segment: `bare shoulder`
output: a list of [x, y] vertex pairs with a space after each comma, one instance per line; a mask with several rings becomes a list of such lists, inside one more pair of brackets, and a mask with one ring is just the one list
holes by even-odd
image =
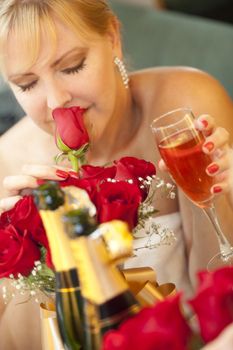
[[190, 107], [193, 111], [195, 115], [205, 114], [209, 114], [216, 118], [217, 123], [228, 129], [233, 134], [233, 101], [219, 81], [207, 73], [197, 69], [189, 67], [156, 67], [137, 71], [132, 74], [132, 90], [143, 105], [145, 101], [149, 109], [150, 115], [161, 115], [169, 110], [185, 106]]
[[[218, 94], [215, 98], [216, 101], [221, 98], [225, 100], [229, 103], [233, 103], [231, 99], [224, 88], [219, 81], [209, 74], [196, 68], [188, 67], [155, 67], [137, 71], [132, 74], [132, 82], [133, 86], [140, 86], [138, 87], [144, 90], [148, 88], [154, 98], [156, 93], [160, 95], [158, 96], [168, 97], [171, 103], [179, 103], [183, 101], [187, 101], [187, 103], [194, 105], [200, 103], [204, 100], [206, 104], [211, 101], [208, 97]], [[194, 98], [198, 96], [198, 100]], [[212, 99], [211, 104], [214, 102]]]
[[51, 161], [51, 154], [55, 153], [56, 148], [53, 141], [53, 138], [42, 130], [41, 130], [33, 123], [29, 117], [25, 117], [16, 124], [0, 137], [0, 150], [1, 168], [0, 177], [2, 178], [7, 175], [15, 174], [19, 172], [23, 164], [28, 163], [47, 163], [49, 158]]
[[33, 123], [29, 117], [24, 117], [1, 136], [0, 141], [0, 148], [5, 147], [12, 144], [12, 145], [16, 145], [20, 143], [21, 147], [23, 147], [25, 143], [21, 144], [21, 141], [26, 139], [27, 139], [33, 135], [34, 137], [41, 133], [41, 130]]

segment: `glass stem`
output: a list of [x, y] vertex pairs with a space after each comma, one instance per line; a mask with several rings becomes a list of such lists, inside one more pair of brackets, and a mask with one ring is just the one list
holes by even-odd
[[223, 258], [227, 257], [228, 255], [232, 254], [232, 249], [233, 249], [231, 245], [225, 236], [219, 224], [219, 223], [215, 209], [214, 205], [212, 205], [212, 206], [204, 208], [203, 209], [208, 218], [212, 224], [214, 228], [218, 239], [220, 250], [220, 252]]

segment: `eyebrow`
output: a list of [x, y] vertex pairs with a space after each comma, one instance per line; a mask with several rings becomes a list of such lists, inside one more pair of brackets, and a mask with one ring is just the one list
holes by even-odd
[[[74, 53], [77, 52], [78, 56], [80, 56], [84, 54], [87, 50], [83, 48], [78, 48], [76, 47], [66, 52], [56, 60], [52, 63], [50, 67], [54, 68], [58, 66], [65, 58], [67, 58]], [[34, 76], [35, 74], [31, 72], [27, 72], [29, 73], [19, 73], [13, 74], [8, 77], [8, 80], [12, 81], [16, 80], [20, 78]]]

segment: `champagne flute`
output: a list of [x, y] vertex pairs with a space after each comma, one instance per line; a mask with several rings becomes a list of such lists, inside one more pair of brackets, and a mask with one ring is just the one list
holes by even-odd
[[221, 228], [217, 217], [213, 200], [213, 196], [210, 191], [211, 188], [214, 184], [214, 178], [210, 176], [206, 173], [207, 166], [212, 163], [212, 159], [210, 155], [204, 153], [202, 149], [205, 139], [202, 133], [196, 129], [194, 124], [195, 118], [190, 108], [180, 108], [170, 111], [155, 119], [151, 125], [152, 130], [160, 153], [171, 175], [177, 184], [192, 202], [203, 209], [213, 226], [218, 240], [220, 252], [215, 255], [209, 262], [207, 266], [209, 271], [220, 266], [227, 265], [233, 265], [233, 248], [228, 241]]

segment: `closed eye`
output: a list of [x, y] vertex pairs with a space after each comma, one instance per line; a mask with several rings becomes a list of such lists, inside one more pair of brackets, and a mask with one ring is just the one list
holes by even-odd
[[62, 70], [62, 73], [69, 74], [74, 74], [78, 73], [86, 66], [84, 62], [85, 62], [85, 59], [83, 59], [83, 61], [77, 65], [73, 67], [67, 68]]
[[37, 81], [37, 80], [33, 81], [28, 84], [24, 85], [19, 85], [19, 84], [17, 85], [20, 89], [22, 92], [28, 91], [30, 90], [36, 85]]

